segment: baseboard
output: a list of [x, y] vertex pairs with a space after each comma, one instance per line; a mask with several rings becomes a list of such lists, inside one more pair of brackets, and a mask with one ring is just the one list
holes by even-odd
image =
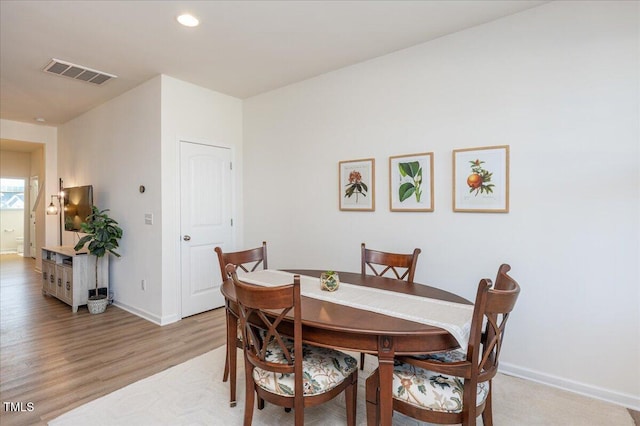
[[178, 315], [172, 315], [164, 317], [161, 317], [141, 309], [137, 308], [131, 306], [116, 300], [114, 300], [113, 305], [142, 318], [161, 326], [167, 325], [178, 321], [182, 318]]
[[521, 367], [508, 363], [501, 363], [499, 371], [504, 374], [521, 378], [575, 393], [585, 396], [619, 405], [633, 410], [640, 411], [640, 396], [636, 396], [590, 385], [570, 380], [560, 377]]
[[133, 307], [115, 300], [113, 303], [113, 305], [142, 318], [154, 323], [158, 325], [163, 325], [161, 317], [158, 316], [146, 311]]
[[182, 319], [179, 315], [175, 314], [177, 315], [172, 315], [166, 316], [161, 319], [161, 321], [160, 325], [164, 326], [181, 320]]

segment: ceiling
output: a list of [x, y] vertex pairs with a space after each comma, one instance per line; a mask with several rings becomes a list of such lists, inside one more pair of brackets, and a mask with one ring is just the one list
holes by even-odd
[[[490, 21], [543, 4], [548, 1], [509, 0], [399, 1], [10, 1], [1, 0], [0, 5], [0, 118], [35, 123], [35, 117], [42, 117], [47, 125], [59, 125], [161, 73], [239, 98], [252, 96]], [[42, 70], [53, 58], [69, 62], [118, 76], [100, 86], [46, 73]], [[175, 16], [188, 11], [200, 19], [200, 27], [187, 29], [176, 22]]]

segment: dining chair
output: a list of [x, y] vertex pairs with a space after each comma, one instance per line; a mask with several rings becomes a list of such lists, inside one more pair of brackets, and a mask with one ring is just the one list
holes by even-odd
[[[421, 248], [415, 248], [412, 254], [404, 254], [385, 252], [375, 250], [367, 249], [364, 242], [361, 245], [361, 275], [366, 275], [368, 271], [373, 272], [373, 275], [379, 276], [383, 276], [388, 273], [392, 273], [392, 276], [400, 280], [404, 280], [409, 283], [413, 283], [418, 257], [421, 252]], [[363, 370], [364, 364], [365, 354], [361, 352], [360, 361], [360, 369]]]
[[[228, 278], [226, 267], [227, 264], [232, 264], [246, 273], [256, 271], [262, 265], [262, 269], [267, 269], [267, 242], [263, 241], [262, 246], [256, 248], [234, 252], [223, 252], [220, 246], [214, 249], [218, 256], [220, 271], [223, 279]], [[227, 355], [225, 362], [223, 378], [223, 382], [226, 382], [231, 375], [230, 386], [230, 407], [236, 406], [236, 371], [230, 371], [230, 361]], [[227, 305], [226, 309], [227, 337], [226, 345], [235, 344], [236, 347], [242, 349], [243, 347], [240, 328], [238, 324], [237, 331], [229, 330], [229, 315], [235, 315]], [[234, 334], [236, 337], [235, 342], [232, 342]]]
[[361, 245], [361, 271], [362, 275], [366, 275], [368, 270], [377, 276], [383, 276], [388, 273], [392, 273], [395, 278], [400, 280], [404, 280], [413, 284], [416, 267], [418, 257], [422, 250], [417, 248], [410, 254], [400, 254], [367, 249], [364, 242]]
[[[493, 425], [492, 412], [492, 379], [497, 374], [499, 356], [502, 346], [506, 324], [520, 293], [520, 288], [517, 282], [507, 274], [510, 269], [509, 265], [503, 264], [499, 270], [496, 284], [492, 287], [491, 279], [482, 279], [479, 283], [472, 317], [469, 342], [465, 352], [460, 349], [420, 356], [402, 356], [396, 357], [394, 368], [392, 389], [394, 410], [421, 421], [440, 424], [452, 424], [475, 425], [478, 416], [482, 414], [483, 426]], [[379, 399], [379, 372], [377, 368], [366, 381], [367, 425], [375, 425], [379, 423], [378, 403]]]
[[[229, 264], [226, 269], [233, 281], [243, 338], [246, 383], [244, 425], [251, 426], [256, 393], [260, 409], [265, 401], [290, 409], [294, 409], [295, 425], [300, 426], [304, 425], [304, 408], [321, 404], [345, 392], [347, 424], [355, 425], [358, 370], [356, 359], [338, 350], [303, 344], [300, 286], [300, 275], [295, 275], [291, 284], [269, 287], [264, 287], [243, 282], [236, 273], [236, 266]], [[289, 325], [293, 316], [293, 339], [283, 335], [279, 329], [286, 317]]]

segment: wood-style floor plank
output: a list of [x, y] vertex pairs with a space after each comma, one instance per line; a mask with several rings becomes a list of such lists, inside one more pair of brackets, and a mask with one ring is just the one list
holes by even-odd
[[[75, 314], [71, 312], [71, 307], [54, 298], [42, 295], [40, 274], [34, 271], [34, 260], [16, 255], [0, 255], [0, 401], [0, 423], [4, 426], [41, 425], [62, 413], [223, 345], [225, 340], [224, 312], [222, 308], [187, 318], [175, 323], [161, 327], [113, 306], [109, 306], [104, 314], [90, 315], [85, 305]], [[22, 411], [9, 411], [7, 403], [22, 403]], [[26, 403], [33, 403], [32, 412]], [[222, 365], [211, 367], [223, 369]]]

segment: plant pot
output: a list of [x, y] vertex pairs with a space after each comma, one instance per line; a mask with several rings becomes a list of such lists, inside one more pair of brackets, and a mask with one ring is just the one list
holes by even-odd
[[99, 295], [97, 296], [90, 296], [87, 303], [88, 309], [91, 314], [98, 314], [103, 313], [106, 309], [108, 302], [108, 298], [104, 295]]
[[334, 272], [333, 273], [323, 272], [320, 277], [321, 289], [323, 290], [332, 292], [338, 289], [340, 283], [338, 274]]

